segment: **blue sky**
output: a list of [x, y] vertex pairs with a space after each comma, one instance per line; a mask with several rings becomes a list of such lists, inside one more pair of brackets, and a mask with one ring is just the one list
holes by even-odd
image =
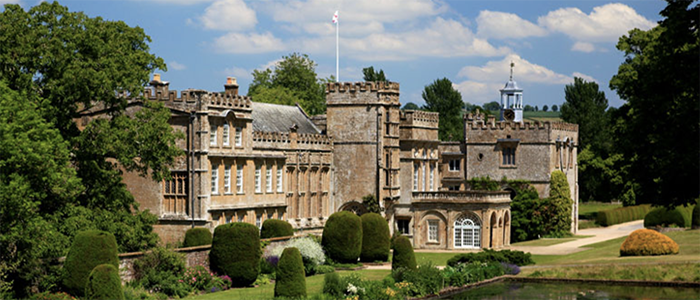
[[[340, 81], [362, 81], [361, 69], [368, 66], [384, 70], [390, 80], [401, 83], [401, 102], [423, 104], [421, 93], [424, 87], [439, 78], [447, 77], [461, 93], [464, 101], [481, 104], [499, 99], [499, 90], [508, 79], [510, 61], [515, 62], [514, 79], [524, 91], [524, 103], [541, 107], [564, 103], [564, 87], [577, 76], [598, 82], [613, 107], [624, 103], [607, 85], [625, 56], [615, 48], [618, 37], [633, 28], [648, 29], [655, 26], [666, 3], [658, 0], [618, 1], [516, 1], [359, 0], [349, 1], [307, 0], [288, 1], [208, 0], [118, 0], [59, 1], [73, 11], [82, 11], [91, 17], [100, 16], [109, 20], [122, 20], [132, 26], [140, 26], [152, 38], [151, 51], [166, 60], [168, 72], [159, 71], [172, 89], [197, 88], [221, 92], [227, 76], [237, 77], [242, 93], [247, 92], [253, 70], [271, 67], [283, 56], [293, 52], [306, 53], [318, 64], [316, 71], [323, 78], [335, 73], [335, 28], [331, 21], [334, 11], [339, 10], [340, 60]], [[0, 3], [19, 3], [26, 9], [40, 2], [33, 0], [0, 0]]]

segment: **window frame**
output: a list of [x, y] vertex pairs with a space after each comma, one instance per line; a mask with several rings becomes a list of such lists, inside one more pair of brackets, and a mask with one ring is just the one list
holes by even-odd
[[218, 146], [218, 138], [217, 134], [218, 128], [219, 127], [214, 124], [210, 124], [210, 128], [209, 145], [212, 146]]
[[243, 194], [244, 192], [244, 185], [243, 187], [244, 175], [243, 177], [244, 166], [242, 165], [237, 165], [236, 174], [236, 185], [237, 193], [239, 194]]
[[242, 128], [244, 127], [238, 126], [236, 128], [235, 126], [234, 143], [235, 147], [242, 147]]
[[211, 177], [211, 183], [210, 181], [211, 187], [211, 194], [214, 195], [218, 195], [219, 193], [218, 189], [219, 189], [218, 183], [219, 179], [218, 172], [219, 165], [217, 164], [212, 164]]
[[266, 188], [266, 193], [271, 193], [273, 192], [272, 173], [272, 169], [270, 165], [266, 165], [266, 178], [265, 182]]
[[224, 193], [227, 194], [231, 194], [231, 165], [225, 165], [224, 176]]
[[254, 177], [255, 189], [255, 193], [262, 193], [262, 189], [261, 166], [256, 164], [255, 169]]
[[[427, 222], [428, 226], [427, 227], [427, 241], [431, 243], [439, 243], [439, 221], [440, 220], [431, 219], [427, 220]], [[434, 238], [432, 235], [434, 232]]]

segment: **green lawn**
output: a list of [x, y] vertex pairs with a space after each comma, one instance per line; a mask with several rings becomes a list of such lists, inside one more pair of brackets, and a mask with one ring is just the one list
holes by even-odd
[[436, 253], [426, 252], [416, 252], [415, 254], [417, 265], [432, 262], [433, 265], [442, 266], [446, 266], [448, 260], [459, 253], [454, 253], [440, 252]]
[[[274, 299], [274, 284], [268, 284], [258, 287], [244, 288], [240, 288], [214, 293], [204, 294], [186, 298], [188, 299], [204, 300], [231, 299]], [[309, 298], [322, 293], [324, 275], [315, 275], [306, 278], [307, 292]], [[356, 272], [366, 279], [371, 280], [381, 280], [385, 277], [390, 274], [390, 270], [361, 270], [357, 271], [338, 271], [341, 276], [349, 274], [349, 272]]]
[[573, 241], [578, 239], [591, 237], [593, 236], [587, 235], [578, 235], [573, 237], [561, 238], [546, 238], [535, 240], [521, 242], [512, 244], [512, 246], [549, 246], [563, 243]]

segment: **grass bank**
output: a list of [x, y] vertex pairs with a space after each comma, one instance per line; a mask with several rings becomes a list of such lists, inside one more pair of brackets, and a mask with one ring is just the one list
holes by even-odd
[[681, 263], [679, 264], [645, 264], [641, 265], [617, 264], [610, 264], [590, 266], [564, 267], [541, 269], [528, 269], [523, 271], [522, 276], [532, 277], [549, 278], [588, 279], [631, 280], [666, 281], [685, 281], [700, 282], [700, 263]]
[[511, 244], [513, 246], [549, 246], [563, 243], [573, 241], [578, 239], [592, 237], [591, 235], [575, 235], [577, 236], [562, 238], [546, 238], [535, 240], [527, 241]]

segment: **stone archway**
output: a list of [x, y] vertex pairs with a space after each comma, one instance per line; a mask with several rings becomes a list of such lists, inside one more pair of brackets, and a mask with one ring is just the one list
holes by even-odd
[[511, 244], [509, 243], [510, 237], [509, 238], [510, 230], [510, 220], [509, 211], [505, 211], [504, 214], [503, 220], [504, 220], [502, 229], [503, 231], [503, 236], [502, 245], [505, 246]]
[[490, 219], [490, 227], [489, 248], [493, 248], [492, 249], [496, 247], [496, 242], [495, 238], [497, 225], [498, 224], [496, 212], [492, 212]]
[[482, 230], [481, 222], [476, 214], [472, 213], [465, 213], [458, 218], [454, 223], [454, 235], [453, 239], [454, 243], [454, 248], [481, 248], [481, 228]]
[[513, 188], [507, 187], [503, 190], [509, 192], [510, 194], [510, 199], [513, 200], [517, 195], [516, 191]]
[[338, 211], [349, 211], [354, 213], [359, 216], [360, 216], [368, 212], [366, 208], [362, 203], [355, 201], [351, 201], [342, 205]]

